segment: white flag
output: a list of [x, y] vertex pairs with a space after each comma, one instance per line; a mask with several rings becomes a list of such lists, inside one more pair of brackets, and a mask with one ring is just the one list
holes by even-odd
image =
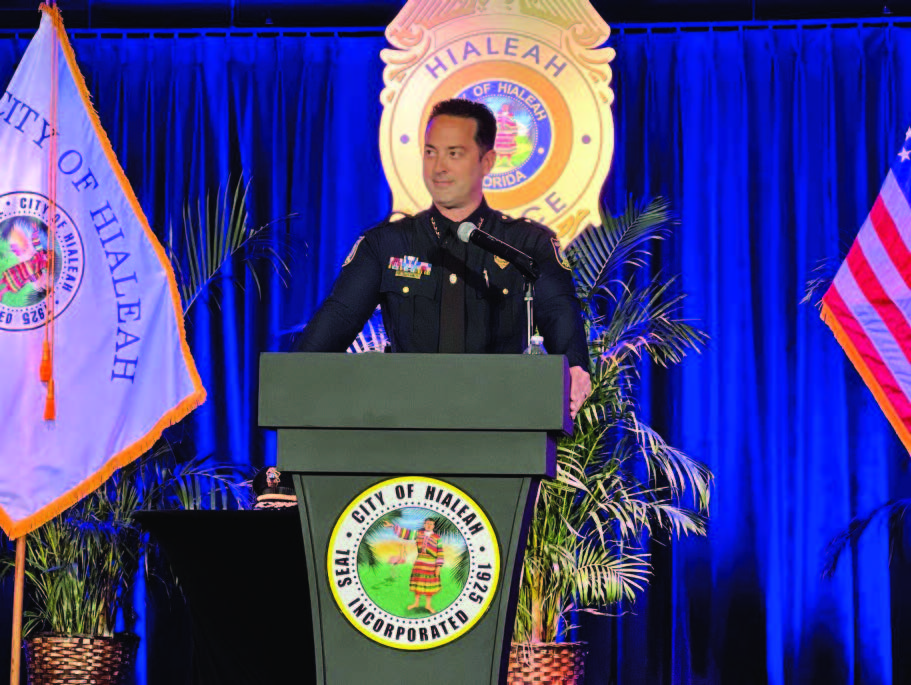
[[[97, 117], [57, 10], [42, 6], [42, 21], [0, 102], [0, 361], [0, 411], [5, 429], [0, 448], [0, 525], [13, 539], [33, 530], [101, 485], [116, 470], [147, 451], [166, 427], [181, 419], [205, 400], [205, 393], [185, 339], [179, 295], [170, 263], [151, 230]], [[44, 419], [48, 385], [38, 376], [46, 334], [51, 341], [56, 419]], [[57, 200], [52, 218], [52, 194]]]

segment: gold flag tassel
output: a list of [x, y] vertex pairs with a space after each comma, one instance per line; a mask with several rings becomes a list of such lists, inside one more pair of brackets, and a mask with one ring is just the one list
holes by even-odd
[[50, 382], [52, 375], [52, 371], [50, 351], [50, 345], [48, 339], [44, 338], [43, 345], [41, 362], [40, 367], [40, 380], [45, 383]]
[[52, 378], [48, 383], [47, 388], [47, 392], [44, 413], [44, 421], [52, 421], [56, 419], [56, 406], [54, 388], [54, 382]]
[[[54, 352], [55, 278], [56, 272], [57, 182], [56, 164], [57, 156], [58, 94], [58, 57], [59, 53], [57, 35], [55, 30], [51, 43], [51, 85], [49, 114], [51, 133], [49, 145], [48, 174], [49, 218], [47, 240], [47, 272], [45, 334], [43, 343], [41, 363], [39, 373], [41, 381], [47, 383], [47, 390], [44, 414], [44, 421], [53, 421], [56, 417], [56, 404], [53, 374]], [[52, 11], [57, 12], [56, 3], [50, 0], [49, 6]]]

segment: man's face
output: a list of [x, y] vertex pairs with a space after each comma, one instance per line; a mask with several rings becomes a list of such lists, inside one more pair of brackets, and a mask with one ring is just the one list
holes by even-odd
[[424, 530], [428, 532], [432, 532], [434, 529], [434, 522], [430, 520], [426, 520], [424, 523]]
[[473, 208], [481, 202], [483, 191], [483, 179], [491, 170], [497, 156], [492, 149], [482, 156], [475, 140], [477, 124], [475, 119], [441, 115], [432, 120], [426, 129], [423, 158], [423, 179], [434, 203], [439, 209], [452, 209]]

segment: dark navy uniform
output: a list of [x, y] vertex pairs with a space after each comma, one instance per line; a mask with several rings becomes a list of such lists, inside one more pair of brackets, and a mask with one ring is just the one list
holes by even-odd
[[[445, 299], [444, 288], [464, 287], [464, 353], [522, 353], [526, 340], [526, 314], [523, 277], [517, 269], [474, 245], [462, 243], [456, 235], [458, 224], [449, 221], [434, 207], [414, 216], [386, 222], [365, 232], [352, 249], [330, 294], [295, 343], [295, 351], [325, 352], [346, 350], [376, 308], [381, 304], [384, 326], [394, 352], [438, 352], [441, 348], [441, 301]], [[583, 322], [570, 271], [562, 262], [555, 235], [548, 228], [525, 219], [514, 219], [494, 211], [485, 202], [466, 220], [529, 255], [538, 263], [541, 274], [534, 286], [534, 323], [544, 337], [544, 346], [551, 354], [566, 354], [570, 365], [589, 369], [589, 356]]]

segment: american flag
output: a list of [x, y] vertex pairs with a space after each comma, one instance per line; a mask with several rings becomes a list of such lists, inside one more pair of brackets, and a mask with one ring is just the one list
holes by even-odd
[[911, 207], [908, 200], [911, 192], [911, 127], [905, 134], [905, 142], [847, 256], [822, 300], [822, 319], [830, 328], [873, 394], [906, 448], [911, 452]]

